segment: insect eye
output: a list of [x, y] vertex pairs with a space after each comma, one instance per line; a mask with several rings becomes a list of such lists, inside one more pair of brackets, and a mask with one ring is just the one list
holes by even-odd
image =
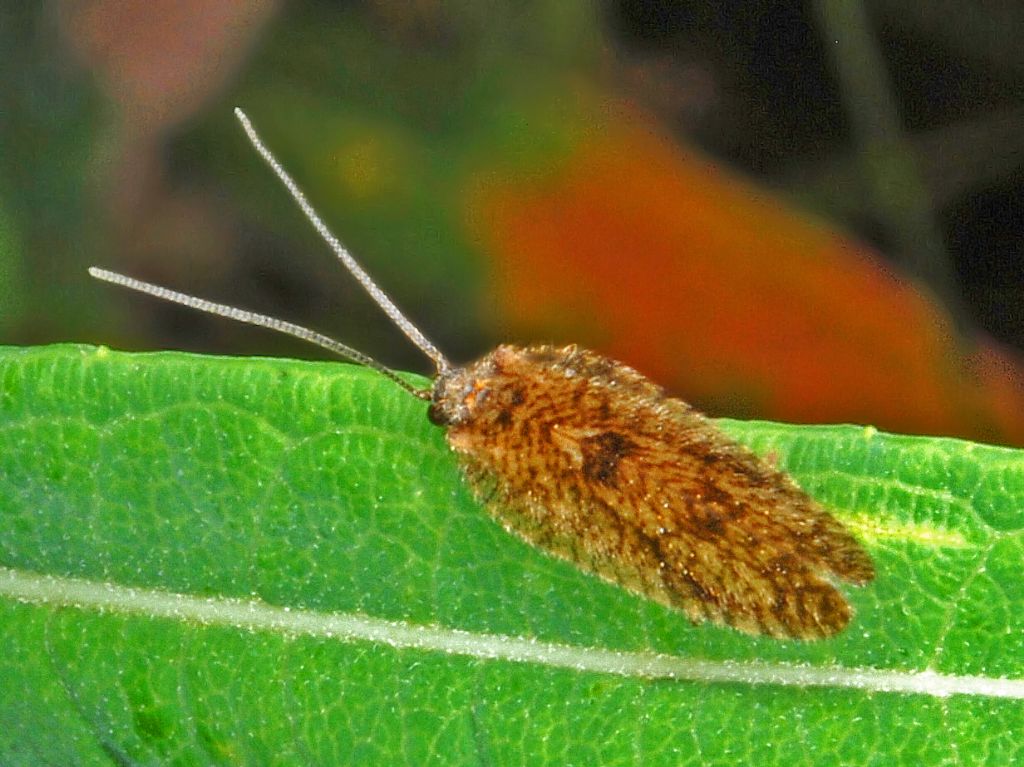
[[428, 407], [427, 417], [430, 423], [437, 426], [446, 426], [450, 425], [452, 421], [449, 415], [441, 405], [435, 402]]

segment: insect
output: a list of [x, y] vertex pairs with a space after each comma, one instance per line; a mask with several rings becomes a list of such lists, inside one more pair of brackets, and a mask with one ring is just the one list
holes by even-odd
[[835, 581], [864, 585], [875, 577], [872, 560], [851, 533], [783, 473], [727, 437], [696, 410], [625, 365], [576, 346], [501, 346], [468, 366], [454, 366], [391, 301], [329, 230], [296, 184], [262, 142], [245, 113], [235, 110], [248, 138], [334, 253], [388, 316], [435, 365], [433, 386], [421, 391], [369, 356], [311, 330], [271, 317], [211, 302], [94, 267], [91, 276], [189, 307], [282, 332], [309, 341], [382, 373], [414, 396], [429, 402], [428, 419], [446, 430], [446, 438], [476, 494], [505, 528], [545, 551], [630, 590], [684, 612], [693, 622], [712, 621], [749, 633], [785, 638], [816, 639], [832, 636], [847, 626], [853, 611]]

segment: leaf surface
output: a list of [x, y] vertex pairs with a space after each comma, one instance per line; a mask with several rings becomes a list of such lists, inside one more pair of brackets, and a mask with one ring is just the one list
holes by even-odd
[[722, 422], [731, 434], [778, 461], [864, 540], [879, 569], [875, 584], [847, 592], [858, 613], [849, 629], [834, 640], [804, 643], [751, 638], [726, 629], [690, 625], [683, 616], [604, 583], [509, 536], [472, 500], [440, 430], [426, 422], [424, 405], [372, 372], [348, 365], [162, 354], [132, 355], [87, 347], [63, 346], [0, 351], [0, 619], [4, 644], [0, 675], [11, 694], [0, 699], [0, 754], [5, 764], [850, 764], [1009, 764], [1020, 757], [1024, 709], [1024, 588], [1021, 584], [1024, 454], [960, 441], [882, 435], [870, 429]]

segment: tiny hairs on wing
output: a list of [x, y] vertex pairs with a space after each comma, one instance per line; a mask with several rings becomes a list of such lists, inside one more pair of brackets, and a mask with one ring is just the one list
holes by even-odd
[[873, 562], [849, 532], [785, 475], [727, 437], [698, 412], [630, 368], [574, 346], [563, 348], [502, 346], [479, 361], [440, 378], [435, 388], [432, 419], [447, 426], [447, 438], [494, 515], [510, 530], [535, 545], [625, 587], [685, 612], [694, 621], [709, 620], [749, 632], [804, 639], [826, 638], [845, 628], [851, 617], [850, 605], [831, 581], [835, 578], [862, 585], [873, 578]]

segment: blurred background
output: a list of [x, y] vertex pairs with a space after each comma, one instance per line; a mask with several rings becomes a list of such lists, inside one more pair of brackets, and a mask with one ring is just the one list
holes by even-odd
[[651, 1], [431, 2], [293, 2], [219, 0], [143, 3], [121, 0], [5, 3], [0, 8], [0, 343], [91, 342], [127, 349], [171, 349], [320, 358], [314, 347], [113, 289], [85, 276], [92, 264], [312, 326], [402, 369], [429, 372], [425, 360], [381, 315], [322, 245], [243, 138], [230, 109], [241, 105], [338, 235], [421, 328], [456, 362], [475, 358], [500, 342], [578, 342], [629, 363], [712, 414], [802, 422], [856, 422], [900, 432], [949, 435], [1024, 446], [1024, 5], [973, 0]]

